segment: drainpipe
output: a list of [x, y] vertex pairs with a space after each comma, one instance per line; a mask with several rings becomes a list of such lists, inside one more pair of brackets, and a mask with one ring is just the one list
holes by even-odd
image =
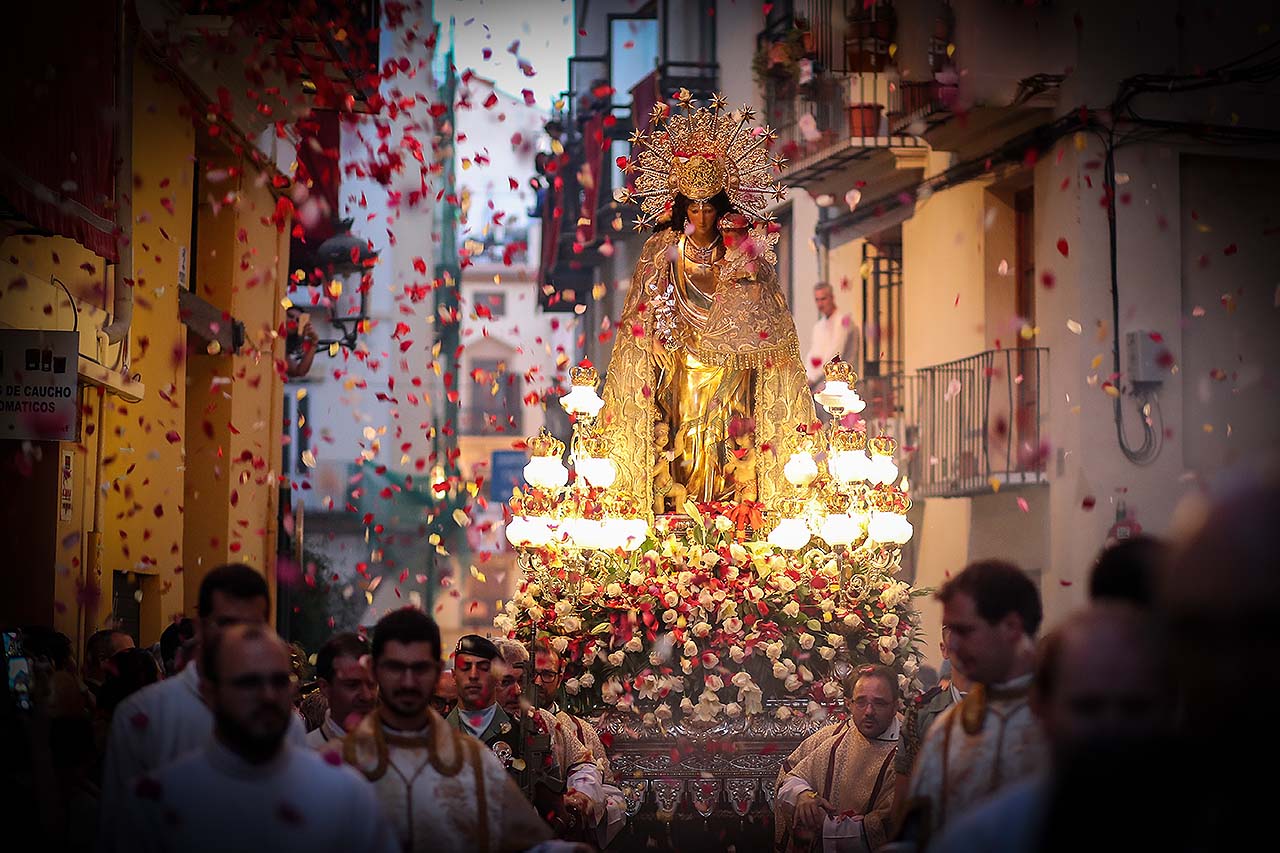
[[133, 106], [132, 89], [136, 36], [136, 23], [133, 16], [131, 0], [120, 2], [118, 74], [116, 92], [117, 116], [117, 164], [116, 185], [117, 223], [121, 233], [119, 241], [119, 260], [114, 266], [114, 273], [111, 321], [101, 330], [109, 345], [120, 344], [120, 357], [117, 363], [118, 369], [127, 374], [129, 365], [129, 333], [133, 314], [132, 253], [132, 138]]

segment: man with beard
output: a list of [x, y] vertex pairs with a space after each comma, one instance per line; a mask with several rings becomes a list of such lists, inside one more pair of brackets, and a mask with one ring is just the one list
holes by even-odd
[[572, 726], [563, 725], [548, 711], [541, 707], [533, 707], [524, 697], [523, 685], [529, 662], [528, 650], [515, 639], [499, 638], [495, 642], [501, 656], [493, 662], [493, 673], [496, 677], [498, 704], [512, 720], [519, 722], [522, 714], [527, 716], [526, 729], [536, 736], [549, 736], [552, 755], [556, 765], [565, 773], [566, 791], [563, 797], [563, 812], [576, 824], [591, 828], [587, 833], [594, 837], [596, 828], [605, 816], [606, 804], [602, 776], [591, 755], [575, 734]]
[[605, 804], [605, 819], [597, 825], [599, 847], [606, 847], [626, 823], [625, 799], [623, 793], [617, 786], [604, 745], [593, 725], [585, 719], [570, 714], [559, 705], [558, 698], [564, 675], [563, 659], [545, 638], [534, 644], [534, 678], [536, 698], [539, 707], [553, 715], [558, 725], [575, 736], [586, 748], [589, 758], [599, 770]]
[[819, 730], [804, 741], [782, 764], [775, 786], [775, 848], [780, 851], [806, 851], [817, 838], [846, 850], [874, 850], [886, 842], [894, 788], [893, 759], [899, 743], [899, 724], [896, 717], [899, 701], [897, 674], [885, 666], [863, 666], [845, 680], [847, 719]]
[[354, 726], [374, 709], [377, 701], [377, 686], [366, 660], [369, 652], [367, 642], [354, 633], [347, 632], [335, 635], [318, 652], [316, 660], [316, 672], [319, 688], [328, 705], [323, 724], [306, 736], [308, 744], [317, 749], [323, 749], [327, 743], [337, 745]]
[[373, 674], [378, 683], [380, 703], [343, 741], [343, 757], [371, 782], [394, 824], [404, 851], [460, 851], [521, 851], [536, 845], [538, 850], [557, 849], [544, 843], [552, 834], [492, 752], [474, 738], [452, 726], [431, 708], [431, 701], [440, 667], [440, 632], [434, 621], [423, 612], [407, 607], [384, 616], [375, 627], [371, 647]]
[[[118, 810], [118, 800], [128, 794], [136, 777], [167, 764], [182, 755], [205, 746], [213, 733], [213, 714], [203, 697], [200, 685], [204, 646], [216, 644], [220, 633], [237, 624], [266, 625], [270, 608], [269, 590], [263, 575], [245, 564], [229, 564], [210, 570], [199, 586], [194, 660], [177, 675], [143, 688], [119, 704], [113, 717], [104, 764], [101, 794], [102, 838], [109, 840], [117, 836], [110, 825]], [[290, 738], [296, 745], [305, 745], [306, 731], [301, 719], [291, 714], [288, 721]]]
[[355, 850], [391, 853], [397, 850], [395, 834], [371, 787], [354, 771], [286, 740], [294, 717], [291, 706], [293, 687], [287, 647], [270, 629], [260, 625], [237, 625], [224, 630], [202, 646], [202, 694], [215, 719], [214, 735], [205, 746], [138, 780], [117, 826], [117, 848], [142, 851], [197, 851], [254, 850], [344, 853]]

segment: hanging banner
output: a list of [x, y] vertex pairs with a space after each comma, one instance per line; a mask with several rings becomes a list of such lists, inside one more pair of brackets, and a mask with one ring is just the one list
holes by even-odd
[[48, 441], [78, 441], [78, 357], [79, 333], [72, 331], [25, 330], [2, 329], [0, 333], [0, 439]]

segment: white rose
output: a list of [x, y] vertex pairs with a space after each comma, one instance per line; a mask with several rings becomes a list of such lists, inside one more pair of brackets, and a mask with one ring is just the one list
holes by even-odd
[[684, 674], [688, 675], [692, 673], [692, 661], [688, 658], [682, 658], [681, 663], [681, 669]]
[[705, 668], [712, 669], [718, 667], [720, 660], [718, 656], [711, 652], [705, 652], [703, 659], [703, 664]]
[[802, 683], [799, 677], [794, 674], [791, 674], [786, 677], [784, 681], [784, 688], [789, 692], [794, 692], [800, 689]]
[[649, 661], [651, 666], [658, 666], [662, 663], [662, 658], [660, 654], [655, 651], [651, 651], [649, 657]]
[[717, 530], [723, 533], [733, 529], [734, 525], [731, 520], [724, 516], [717, 516], [715, 520], [715, 526]]
[[851, 612], [844, 617], [844, 624], [849, 627], [855, 629], [859, 628], [863, 625], [861, 618], [855, 613]]
[[766, 654], [769, 659], [775, 661], [779, 660], [784, 649], [784, 645], [783, 641], [779, 640], [767, 644]]
[[679, 601], [679, 597], [675, 591], [670, 591], [665, 594], [663, 599], [667, 607], [674, 607]]
[[605, 590], [606, 595], [611, 598], [616, 598], [622, 595], [622, 588], [618, 583], [614, 582], [608, 584]]
[[786, 574], [778, 574], [773, 576], [773, 585], [779, 590], [784, 593], [788, 593], [792, 591], [796, 588], [796, 584]]
[[809, 682], [813, 681], [813, 674], [806, 666], [800, 665], [797, 671], [801, 678], [805, 682]]
[[578, 679], [574, 678], [569, 678], [564, 683], [564, 690], [570, 695], [577, 695], [580, 689], [581, 685]]
[[897, 643], [895, 637], [885, 636], [878, 637], [877, 644], [882, 651], [886, 651], [893, 652], [897, 647]]
[[724, 710], [727, 716], [731, 718], [735, 718], [741, 715], [742, 709], [740, 705], [736, 702], [732, 702], [725, 706]]
[[717, 675], [710, 675], [705, 678], [705, 683], [708, 689], [714, 690], [718, 690], [724, 687], [723, 679]]
[[585, 688], [589, 688], [593, 686], [595, 681], [594, 676], [591, 672], [585, 672], [580, 678], [581, 685]]
[[643, 582], [644, 578], [641, 572], [634, 570], [629, 574], [629, 584], [632, 586], [640, 586]]
[[693, 572], [687, 571], [682, 571], [677, 574], [677, 581], [679, 585], [686, 586], [693, 581]]
[[558, 654], [563, 655], [567, 650], [569, 643], [569, 639], [566, 637], [556, 637], [551, 640], [551, 646]]
[[643, 644], [641, 638], [638, 634], [636, 634], [624, 644], [624, 650], [628, 652], [638, 652], [642, 650]]
[[587, 579], [582, 582], [580, 595], [584, 598], [593, 597], [597, 591], [597, 587], [595, 583], [589, 579]]
[[893, 664], [895, 657], [892, 652], [887, 652], [882, 650], [879, 654], [880, 662], [887, 666]]
[[696, 657], [698, 654], [698, 648], [696, 644], [693, 640], [686, 640], [682, 650], [684, 655], [688, 657]]
[[826, 636], [826, 643], [833, 648], [839, 648], [844, 645], [845, 640], [843, 636], [837, 633], [828, 633]]
[[654, 728], [657, 724], [657, 718], [653, 712], [646, 712], [642, 718], [642, 724], [647, 728]]
[[678, 620], [679, 614], [673, 610], [669, 609], [664, 611], [663, 616], [663, 622], [668, 625], [673, 624]]
[[693, 702], [687, 697], [685, 697], [681, 700], [679, 708], [686, 713], [692, 712], [693, 708]]
[[574, 616], [563, 616], [557, 623], [562, 629], [568, 633], [575, 633], [581, 630], [582, 624], [581, 618]]
[[745, 658], [745, 650], [740, 646], [735, 645], [730, 648], [730, 656], [734, 663], [742, 663]]
[[798, 617], [800, 612], [800, 606], [798, 601], [793, 600], [782, 608], [782, 612], [789, 617], [794, 619]]
[[830, 661], [834, 659], [836, 653], [834, 649], [824, 646], [818, 650], [819, 655], [825, 660]]
[[735, 616], [731, 616], [723, 621], [722, 626], [723, 630], [730, 634], [737, 634], [741, 633], [743, 627], [743, 623], [741, 619]]
[[621, 666], [625, 659], [625, 652], [621, 650], [618, 650], [608, 655], [607, 659], [610, 665], [617, 667], [617, 666]]
[[881, 617], [880, 624], [885, 630], [893, 630], [899, 625], [899, 618], [896, 614], [888, 613]]
[[698, 637], [704, 637], [708, 636], [711, 630], [711, 625], [705, 621], [703, 622], [699, 622], [693, 626], [693, 634]]
[[787, 667], [781, 661], [776, 661], [773, 663], [772, 672], [773, 676], [778, 679], [786, 679], [790, 673]]
[[799, 635], [799, 643], [802, 649], [807, 650], [812, 649], [815, 643], [815, 637], [807, 632], [804, 632]]
[[791, 709], [787, 706], [783, 706], [778, 708], [775, 715], [779, 720], [784, 721], [788, 720], [792, 715]]
[[532, 597], [536, 597], [540, 592], [540, 586], [536, 583], [530, 583], [525, 588], [525, 592]]
[[730, 556], [734, 563], [745, 563], [749, 559], [749, 555], [746, 549], [739, 542], [734, 542], [729, 546]]
[[842, 691], [840, 684], [834, 680], [828, 680], [823, 685], [823, 692], [826, 698], [833, 699]]
[[573, 603], [565, 599], [560, 599], [554, 605], [554, 612], [561, 617], [571, 614], [573, 610]]
[[673, 715], [671, 708], [665, 704], [660, 704], [655, 710], [655, 716], [661, 721], [665, 722], [670, 721]]
[[753, 684], [752, 678], [748, 672], [740, 671], [731, 676], [731, 684], [740, 688], [744, 688]]

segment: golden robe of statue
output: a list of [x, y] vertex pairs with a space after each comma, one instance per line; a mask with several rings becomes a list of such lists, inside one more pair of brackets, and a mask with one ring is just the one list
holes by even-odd
[[[778, 240], [761, 225], [726, 249], [720, 244], [708, 257], [682, 232], [666, 229], [647, 239], [636, 265], [618, 329], [604, 389], [603, 427], [612, 433], [612, 456], [619, 470], [616, 488], [628, 490], [653, 511], [680, 511], [680, 494], [695, 502], [756, 498], [769, 508], [786, 483], [781, 473], [786, 460], [783, 442], [796, 426], [814, 421], [814, 407], [801, 360], [793, 318], [778, 287], [771, 244]], [[740, 469], [726, 477], [725, 462], [754, 449], [755, 489], [745, 489]], [[754, 441], [748, 449], [730, 441], [730, 426], [754, 422]]]

